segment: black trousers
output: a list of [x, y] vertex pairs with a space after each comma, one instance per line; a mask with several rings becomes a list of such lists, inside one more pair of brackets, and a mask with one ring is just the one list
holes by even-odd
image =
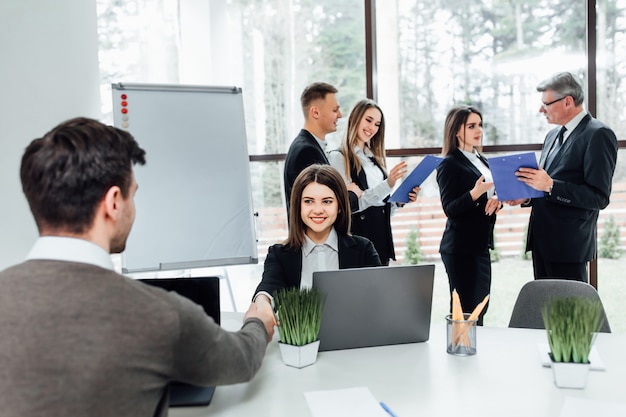
[[[478, 254], [449, 254], [441, 253], [441, 257], [445, 267], [449, 279], [450, 295], [455, 288], [459, 296], [464, 313], [471, 313], [478, 304], [490, 293], [491, 277], [491, 262], [488, 248], [484, 253]], [[487, 311], [488, 303], [481, 313], [478, 320], [479, 325], [483, 325], [483, 317]], [[450, 301], [452, 305], [452, 298]]]
[[546, 260], [541, 254], [540, 251], [532, 249], [533, 270], [535, 279], [562, 279], [575, 280], [584, 282], [588, 282], [587, 262], [555, 262]]

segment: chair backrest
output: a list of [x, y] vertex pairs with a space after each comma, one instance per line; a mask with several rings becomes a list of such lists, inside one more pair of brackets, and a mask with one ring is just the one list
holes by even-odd
[[[602, 301], [594, 287], [584, 282], [559, 279], [542, 279], [528, 282], [522, 287], [515, 303], [508, 327], [519, 328], [545, 329], [541, 313], [542, 306], [549, 300], [555, 297], [562, 297], [579, 296], [595, 300]], [[602, 313], [605, 319], [600, 332], [611, 333], [610, 326], [603, 306]]]

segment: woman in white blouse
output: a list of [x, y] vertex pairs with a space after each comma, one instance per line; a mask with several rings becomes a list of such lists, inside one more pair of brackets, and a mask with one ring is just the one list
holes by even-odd
[[[396, 183], [406, 172], [406, 162], [400, 162], [387, 172], [384, 142], [385, 124], [383, 112], [374, 101], [367, 99], [359, 101], [350, 114], [345, 136], [340, 150], [329, 152], [329, 163], [339, 171], [347, 185], [349, 193], [352, 216], [351, 234], [365, 237], [372, 241], [383, 265], [388, 265], [390, 259], [395, 260], [395, 254], [390, 219], [393, 207], [387, 200]], [[415, 201], [420, 187], [416, 187], [410, 194], [410, 201]]]

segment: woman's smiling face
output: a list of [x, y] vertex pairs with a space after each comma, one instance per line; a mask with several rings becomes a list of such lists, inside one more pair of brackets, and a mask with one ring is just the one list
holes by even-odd
[[316, 243], [321, 243], [325, 242], [337, 218], [338, 210], [338, 203], [334, 192], [328, 186], [313, 182], [307, 185], [303, 190], [301, 200], [301, 217], [306, 227], [306, 235]]

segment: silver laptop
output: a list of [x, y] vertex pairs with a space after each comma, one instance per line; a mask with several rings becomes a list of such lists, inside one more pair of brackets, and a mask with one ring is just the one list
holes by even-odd
[[402, 266], [361, 268], [313, 272], [313, 287], [321, 289], [326, 295], [319, 337], [320, 341], [319, 351], [356, 348], [427, 341], [429, 337], [434, 275], [434, 265]]

